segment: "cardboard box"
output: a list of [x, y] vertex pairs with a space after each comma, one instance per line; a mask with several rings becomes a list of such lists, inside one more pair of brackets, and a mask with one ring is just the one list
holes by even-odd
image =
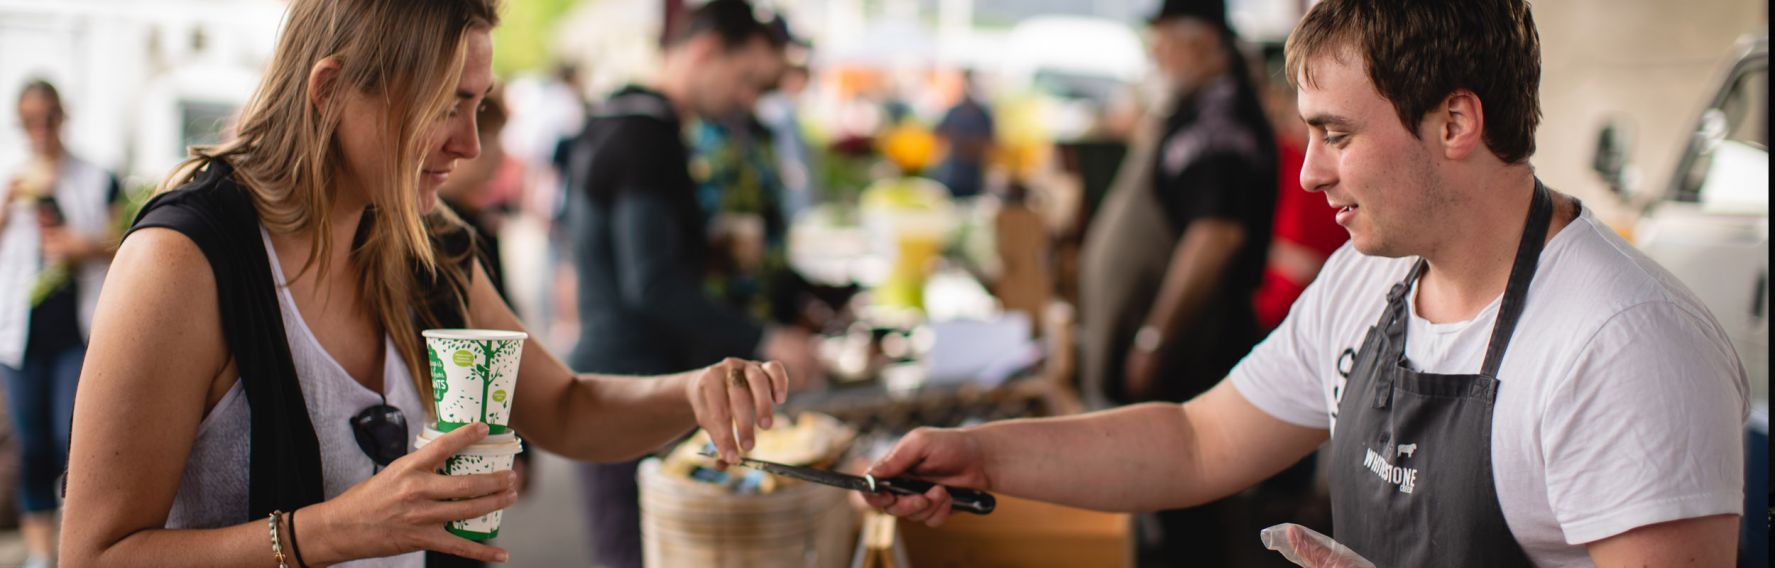
[[1032, 567], [1119, 568], [1130, 565], [1130, 520], [1127, 514], [1098, 512], [997, 495], [998, 505], [993, 514], [982, 516], [960, 513], [951, 516], [944, 525], [933, 529], [919, 523], [901, 520], [898, 528], [913, 568], [1028, 568]]

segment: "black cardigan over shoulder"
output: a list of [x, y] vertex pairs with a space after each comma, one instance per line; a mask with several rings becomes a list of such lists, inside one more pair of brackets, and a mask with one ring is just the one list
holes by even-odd
[[[262, 518], [275, 510], [289, 511], [324, 500], [321, 458], [318, 443], [295, 371], [267, 256], [262, 244], [257, 213], [246, 190], [232, 178], [232, 167], [223, 160], [214, 160], [188, 184], [154, 197], [139, 213], [130, 231], [153, 227], [169, 228], [187, 236], [200, 247], [214, 273], [224, 336], [243, 383], [251, 417], [248, 520]], [[428, 283], [425, 306], [441, 327], [461, 327], [465, 317], [455, 309], [454, 291], [434, 278], [422, 276], [420, 282]], [[472, 270], [473, 254], [460, 254], [472, 248], [474, 235], [465, 229], [434, 240], [441, 258], [460, 258]]]

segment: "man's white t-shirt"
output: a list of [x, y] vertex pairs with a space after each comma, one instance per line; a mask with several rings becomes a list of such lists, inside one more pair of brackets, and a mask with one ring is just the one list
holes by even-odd
[[[1553, 237], [1542, 254], [1519, 324], [1502, 362], [1491, 436], [1494, 481], [1509, 528], [1537, 566], [1590, 566], [1585, 544], [1657, 522], [1741, 512], [1743, 484], [1743, 426], [1747, 413], [1747, 376], [1727, 336], [1701, 302], [1675, 278], [1603, 226], [1587, 210]], [[1335, 430], [1337, 406], [1354, 353], [1384, 307], [1387, 290], [1402, 280], [1417, 259], [1367, 257], [1346, 246], [1335, 252], [1284, 322], [1230, 373], [1237, 391], [1261, 410], [1290, 424]], [[1405, 355], [1419, 372], [1478, 374], [1498, 309], [1497, 301], [1468, 322], [1431, 324], [1415, 313], [1415, 292]], [[1325, 466], [1367, 470], [1360, 461]]]

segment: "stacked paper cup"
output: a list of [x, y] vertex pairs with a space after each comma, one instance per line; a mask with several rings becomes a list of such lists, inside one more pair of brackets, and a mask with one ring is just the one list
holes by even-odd
[[[487, 423], [490, 433], [487, 438], [446, 459], [442, 473], [455, 476], [491, 473], [511, 469], [516, 455], [522, 451], [522, 443], [510, 429], [509, 424], [522, 347], [527, 334], [513, 331], [469, 329], [434, 329], [421, 332], [426, 341], [437, 421], [424, 429], [414, 446], [422, 447], [446, 433], [475, 422]], [[493, 538], [498, 534], [502, 511], [495, 511], [481, 517], [450, 522], [446, 528], [451, 533], [477, 541]]]

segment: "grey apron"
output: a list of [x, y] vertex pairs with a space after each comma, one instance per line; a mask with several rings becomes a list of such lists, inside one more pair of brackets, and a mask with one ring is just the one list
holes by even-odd
[[1079, 297], [1082, 351], [1080, 361], [1080, 389], [1087, 406], [1095, 410], [1114, 406], [1109, 393], [1119, 393], [1128, 346], [1150, 310], [1168, 266], [1179, 235], [1172, 229], [1152, 188], [1154, 156], [1161, 137], [1163, 119], [1169, 112], [1163, 111], [1142, 121], [1116, 178], [1086, 232], [1080, 253]]
[[[1186, 99], [1174, 99], [1159, 105], [1143, 120], [1131, 138], [1130, 149], [1112, 185], [1090, 223], [1080, 253], [1079, 295], [1080, 341], [1080, 390], [1087, 408], [1098, 409], [1151, 400], [1183, 402], [1217, 383], [1236, 360], [1225, 360], [1225, 349], [1238, 349], [1241, 356], [1257, 338], [1194, 337], [1189, 341], [1175, 341], [1156, 354], [1157, 376], [1162, 378], [1146, 398], [1131, 396], [1124, 391], [1124, 363], [1135, 336], [1153, 307], [1182, 233], [1166, 215], [1153, 181], [1161, 147], [1175, 132], [1165, 128], [1166, 121]], [[1222, 330], [1226, 319], [1241, 317], [1240, 306], [1212, 303], [1202, 308], [1179, 334], [1195, 330]], [[1248, 341], [1233, 348], [1228, 345]]]
[[1491, 457], [1492, 414], [1500, 382], [1496, 377], [1506, 349], [1523, 310], [1527, 292], [1544, 245], [1552, 209], [1550, 193], [1537, 179], [1532, 204], [1479, 375], [1450, 375], [1414, 372], [1405, 362], [1409, 291], [1427, 264], [1420, 259], [1404, 280], [1392, 288], [1379, 322], [1369, 329], [1355, 358], [1339, 404], [1336, 428], [1331, 440], [1329, 470], [1335, 539], [1381, 567], [1430, 566], [1532, 566], [1506, 524], [1496, 490]]

